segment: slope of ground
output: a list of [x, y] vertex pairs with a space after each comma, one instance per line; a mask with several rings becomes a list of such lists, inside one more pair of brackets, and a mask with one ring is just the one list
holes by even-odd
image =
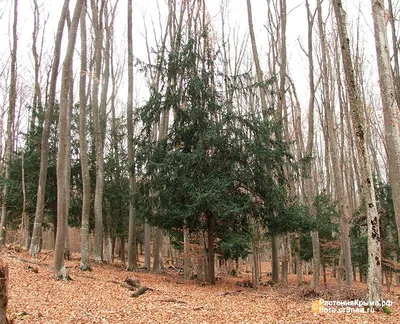
[[[32, 263], [38, 261], [30, 258], [27, 253], [8, 250], [2, 256], [9, 265], [10, 275], [8, 317], [16, 323], [163, 323], [341, 323], [400, 323], [400, 310], [399, 291], [385, 293], [385, 298], [393, 301], [392, 314], [388, 315], [382, 312], [375, 312], [371, 314], [355, 314], [343, 313], [313, 314], [311, 306], [316, 297], [311, 289], [295, 287], [295, 277], [290, 277], [289, 287], [262, 287], [258, 289], [239, 287], [235, 283], [243, 278], [223, 276], [215, 286], [205, 285], [195, 281], [184, 281], [176, 273], [156, 274], [141, 272], [126, 272], [122, 265], [94, 265], [93, 272], [83, 272], [79, 270], [79, 254], [73, 254], [74, 259], [66, 262], [70, 274], [73, 280], [68, 282], [56, 281], [51, 267], [53, 256], [50, 252], [40, 254], [40, 265]], [[356, 283], [357, 288], [346, 292], [339, 292], [333, 289], [319, 291], [323, 298], [333, 300], [356, 299], [366, 287]], [[131, 297], [131, 292], [120, 285], [127, 276], [139, 278], [143, 285], [153, 288], [137, 298]]]

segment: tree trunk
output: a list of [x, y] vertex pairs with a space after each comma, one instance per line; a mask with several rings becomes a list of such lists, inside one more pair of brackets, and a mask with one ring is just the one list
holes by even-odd
[[185, 227], [184, 226], [183, 233], [184, 237], [183, 255], [184, 261], [183, 259], [184, 273], [184, 279], [188, 280], [189, 278], [190, 280], [190, 254], [189, 256], [190, 248], [189, 246], [190, 242], [189, 232], [188, 229]]
[[318, 5], [318, 22], [321, 40], [321, 56], [323, 75], [322, 79], [323, 83], [324, 99], [324, 106], [326, 114], [327, 124], [327, 132], [330, 148], [336, 196], [339, 203], [339, 208], [341, 212], [340, 229], [341, 248], [343, 251], [346, 280], [346, 284], [350, 287], [352, 286], [352, 267], [350, 243], [349, 222], [351, 218], [351, 213], [349, 200], [343, 180], [343, 176], [340, 163], [339, 152], [337, 141], [337, 134], [335, 126], [335, 118], [333, 108], [330, 101], [330, 97], [329, 76], [327, 58], [327, 43], [325, 37], [322, 16], [321, 3], [319, 0]]
[[112, 262], [112, 252], [113, 254], [112, 247], [112, 243], [110, 226], [109, 221], [106, 221], [104, 228], [104, 254], [104, 260], [109, 264], [113, 263]]
[[300, 252], [300, 246], [301, 248], [300, 241], [300, 236], [297, 232], [295, 238], [295, 258], [296, 270], [295, 270], [297, 277], [298, 286], [302, 286], [304, 284], [303, 283], [302, 262]]
[[120, 254], [120, 259], [123, 264], [125, 264], [125, 237], [121, 237], [121, 241]]
[[[386, 29], [387, 18], [383, 0], [373, 0], [372, 5], [374, 25], [378, 72], [379, 72], [380, 91], [383, 109], [385, 132], [385, 136], [387, 147], [387, 155], [389, 167], [389, 180], [392, 190], [393, 203], [397, 228], [398, 237], [400, 237], [400, 137], [399, 112], [399, 108], [396, 96], [395, 77], [392, 70], [391, 64], [391, 60], [389, 52], [389, 46]], [[400, 239], [398, 243], [400, 246]]]
[[[312, 33], [313, 29], [314, 17], [311, 12], [308, 1], [306, 2], [308, 21], [308, 48], [309, 78], [310, 90], [308, 124], [308, 135], [306, 151], [306, 155], [310, 157], [314, 155], [313, 149], [314, 145], [314, 121], [315, 99], [314, 67], [313, 52], [313, 38]], [[318, 231], [311, 231], [313, 255], [313, 275], [311, 285], [313, 287], [319, 286], [320, 274], [320, 248], [319, 235]], [[315, 193], [313, 185], [312, 171], [312, 161], [307, 166], [306, 192], [307, 192], [306, 198], [310, 215], [316, 218], [316, 213], [314, 205], [314, 197]]]
[[215, 232], [216, 220], [215, 216], [213, 212], [208, 212], [207, 217], [207, 241], [208, 269], [207, 274], [208, 272], [208, 279], [209, 283], [214, 284], [215, 284], [215, 260], [214, 255], [215, 257], [214, 246], [214, 238]]
[[26, 210], [26, 203], [27, 205], [26, 197], [26, 193], [25, 172], [25, 166], [24, 151], [22, 151], [21, 154], [21, 174], [22, 182], [21, 180], [22, 192], [22, 224], [21, 229], [22, 233], [21, 238], [21, 243], [24, 248], [28, 250], [30, 245], [31, 236], [30, 235], [30, 231], [29, 216]]
[[282, 236], [282, 255], [281, 274], [281, 281], [283, 285], [287, 285], [288, 283], [289, 262], [289, 246], [290, 242], [289, 238], [289, 234], [287, 234]]
[[[5, 145], [5, 154], [4, 158], [5, 164], [5, 173], [4, 178], [6, 182], [9, 178], [10, 168], [12, 160], [12, 156], [14, 139], [13, 128], [17, 94], [17, 84], [16, 80], [17, 74], [17, 51], [18, 37], [17, 32], [18, 10], [18, 0], [14, 0], [13, 33], [13, 42], [11, 56], [11, 63], [10, 67], [11, 73], [10, 77], [9, 100], [9, 104], [7, 120], [7, 137]], [[8, 192], [8, 185], [4, 184], [2, 199], [2, 211], [0, 223], [0, 247], [4, 246], [6, 241], [6, 229], [7, 207], [6, 200]]]
[[37, 257], [37, 255], [40, 250], [40, 241], [44, 214], [45, 198], [48, 166], [49, 144], [50, 127], [51, 127], [55, 104], [56, 89], [60, 60], [60, 56], [63, 31], [68, 10], [69, 4], [69, 0], [64, 0], [64, 2], [58, 24], [53, 55], [53, 61], [50, 84], [48, 103], [45, 115], [44, 123], [41, 140], [40, 165], [36, 206], [35, 217], [32, 235], [32, 238], [29, 250], [30, 255]]
[[151, 230], [150, 226], [147, 221], [145, 221], [144, 236], [144, 267], [148, 270], [152, 269], [151, 268], [151, 263], [150, 259], [151, 255], [150, 246], [150, 236]]
[[153, 268], [153, 272], [157, 272], [161, 267], [162, 249], [162, 229], [158, 228], [157, 227], [156, 232], [154, 246], [154, 253]]
[[[104, 154], [103, 125], [105, 122], [99, 103], [99, 82], [101, 74], [102, 52], [103, 39], [102, 34], [103, 27], [102, 14], [98, 9], [99, 4], [93, 0], [91, 0], [92, 14], [92, 21], [95, 38], [94, 41], [94, 79], [92, 90], [92, 104], [93, 118], [94, 140], [96, 155], [96, 177], [94, 205], [95, 230], [94, 259], [96, 263], [102, 263], [103, 224], [103, 201], [104, 179]], [[102, 0], [101, 9], [104, 9], [104, 0]]]
[[279, 250], [278, 237], [275, 235], [273, 235], [271, 240], [272, 258], [272, 281], [276, 283], [279, 281]]
[[88, 152], [86, 121], [87, 115], [86, 83], [87, 71], [87, 47], [86, 24], [86, 4], [84, 4], [82, 10], [80, 19], [81, 51], [81, 69], [79, 95], [79, 144], [80, 150], [79, 150], [81, 166], [82, 180], [82, 204], [81, 237], [81, 254], [80, 269], [83, 271], [89, 271], [91, 268], [89, 257], [89, 225], [91, 202], [91, 191]]
[[354, 76], [354, 72], [349, 45], [349, 40], [346, 27], [346, 16], [340, 0], [333, 0], [333, 6], [338, 26], [338, 30], [341, 47], [342, 59], [347, 88], [347, 92], [349, 97], [350, 108], [352, 112], [352, 121], [356, 136], [358, 153], [360, 158], [361, 174], [365, 198], [365, 205], [367, 214], [368, 234], [368, 296], [369, 301], [374, 301], [381, 300], [381, 280], [382, 276], [381, 267], [381, 241], [379, 223], [380, 222], [377, 210], [373, 180], [370, 161], [365, 138], [365, 124], [363, 118], [362, 105]]
[[66, 280], [69, 278], [63, 261], [65, 238], [65, 224], [68, 218], [69, 189], [69, 174], [68, 169], [70, 161], [69, 149], [70, 147], [71, 106], [68, 98], [71, 85], [72, 75], [72, 66], [74, 50], [76, 39], [79, 20], [84, 0], [77, 0], [74, 11], [72, 22], [69, 32], [67, 50], [63, 64], [60, 100], [59, 129], [59, 144], [57, 166], [57, 218], [58, 224], [54, 254], [54, 269], [56, 278]]
[[[132, 24], [132, 0], [128, 0], [128, 31], [127, 35], [128, 49], [128, 92], [127, 115], [128, 148], [128, 162], [130, 170], [129, 175], [129, 184], [132, 196], [135, 194], [136, 188], [136, 183], [134, 153], [133, 132], [133, 47]], [[136, 224], [136, 212], [133, 201], [130, 201], [129, 210], [129, 226], [128, 249], [128, 270], [131, 271], [137, 268]]]
[[2, 260], [0, 260], [0, 324], [4, 324], [8, 323], [7, 316], [8, 293], [9, 273], [8, 265]]

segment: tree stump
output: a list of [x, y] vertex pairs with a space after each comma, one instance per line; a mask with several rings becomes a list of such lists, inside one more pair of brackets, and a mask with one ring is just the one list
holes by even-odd
[[8, 323], [7, 316], [8, 291], [8, 280], [9, 272], [8, 265], [2, 260], [0, 260], [0, 324], [3, 324]]

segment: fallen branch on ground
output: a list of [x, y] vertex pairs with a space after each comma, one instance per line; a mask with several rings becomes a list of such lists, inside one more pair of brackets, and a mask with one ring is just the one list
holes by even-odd
[[154, 290], [150, 288], [145, 286], [140, 286], [142, 287], [139, 287], [136, 291], [131, 294], [131, 297], [138, 297], [145, 293], [148, 290], [152, 290], [150, 291]]

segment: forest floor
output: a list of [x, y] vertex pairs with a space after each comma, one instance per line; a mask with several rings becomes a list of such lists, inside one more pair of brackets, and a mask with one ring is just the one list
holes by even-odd
[[[306, 286], [299, 288], [296, 284], [296, 277], [290, 274], [288, 286], [263, 286], [257, 289], [237, 286], [237, 282], [249, 279], [250, 274], [246, 273], [236, 277], [222, 275], [215, 285], [206, 285], [194, 280], [184, 281], [175, 270], [169, 270], [162, 274], [153, 274], [145, 272], [126, 272], [122, 264], [106, 265], [93, 265], [93, 272], [83, 272], [79, 270], [79, 254], [72, 254], [72, 260], [66, 262], [72, 281], [65, 282], [55, 280], [52, 268], [53, 256], [51, 252], [42, 252], [37, 260], [33, 259], [25, 252], [18, 252], [8, 249], [2, 256], [8, 264], [10, 271], [8, 317], [16, 323], [123, 323], [302, 323], [400, 323], [400, 288], [394, 287], [391, 292], [384, 291], [384, 298], [393, 302], [390, 316], [381, 311], [370, 313], [313, 313], [311, 307], [313, 302], [319, 298], [332, 301], [365, 300], [366, 285], [356, 282], [353, 289], [338, 291], [335, 278], [329, 278], [327, 289], [321, 288], [315, 291]], [[132, 292], [120, 285], [127, 277], [136, 277], [146, 286], [152, 289], [137, 298], [131, 296]], [[333, 312], [337, 307], [330, 306], [328, 310]], [[310, 276], [305, 276], [306, 281], [310, 282]]]

